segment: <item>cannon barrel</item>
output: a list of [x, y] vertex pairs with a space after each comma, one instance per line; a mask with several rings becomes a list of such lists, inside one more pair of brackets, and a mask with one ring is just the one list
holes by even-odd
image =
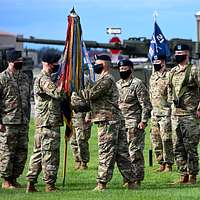
[[[84, 41], [87, 48], [96, 48], [111, 49], [115, 49], [122, 50], [122, 54], [124, 54], [135, 57], [136, 56], [148, 57], [147, 56], [150, 43], [150, 40], [143, 37], [136, 38], [134, 37], [132, 38], [127, 39], [129, 40], [123, 40], [123, 44], [115, 43], [101, 43], [94, 41]], [[191, 50], [191, 57], [195, 59], [199, 59], [200, 57], [200, 42], [195, 42], [189, 39], [174, 38], [170, 40], [169, 39], [169, 44], [172, 54], [174, 48], [176, 44], [183, 43], [189, 45]], [[30, 38], [16, 37], [16, 41], [18, 42], [33, 43], [37, 44], [58, 45], [65, 45], [65, 41], [63, 40], [43, 39], [36, 38], [31, 36]]]
[[[56, 45], [63, 45], [61, 46], [65, 45], [65, 41], [63, 40], [44, 39], [41, 39], [37, 38], [37, 39], [33, 37], [27, 38], [20, 37], [16, 37], [16, 41], [19, 42], [33, 43], [37, 44], [41, 44]], [[103, 43], [99, 43], [95, 41], [84, 41], [87, 48], [96, 48], [113, 49], [118, 49], [122, 50], [124, 49], [123, 45], [119, 44], [113, 44]]]

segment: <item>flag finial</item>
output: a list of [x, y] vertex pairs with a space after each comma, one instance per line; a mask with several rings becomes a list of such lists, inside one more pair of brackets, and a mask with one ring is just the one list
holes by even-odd
[[71, 11], [70, 10], [70, 15], [73, 16], [77, 16], [76, 11], [75, 13], [74, 5]]
[[153, 15], [154, 21], [155, 22], [156, 22], [158, 15], [157, 11], [155, 10]]

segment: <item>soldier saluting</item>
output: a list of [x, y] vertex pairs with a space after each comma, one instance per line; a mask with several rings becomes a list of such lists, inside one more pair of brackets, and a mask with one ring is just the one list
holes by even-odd
[[200, 83], [200, 69], [193, 65], [189, 63], [189, 46], [184, 44], [179, 44], [175, 46], [174, 52], [177, 64], [171, 71], [170, 78], [170, 94], [169, 99], [173, 102], [172, 107], [172, 137], [174, 148], [174, 153], [176, 162], [178, 167], [180, 171], [180, 183], [187, 183], [196, 184], [196, 177], [199, 171], [198, 156], [199, 132], [199, 128], [197, 122], [199, 120], [200, 116], [199, 91]]

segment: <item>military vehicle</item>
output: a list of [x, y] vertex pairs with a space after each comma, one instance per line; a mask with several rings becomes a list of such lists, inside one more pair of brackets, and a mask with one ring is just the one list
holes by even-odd
[[[140, 38], [132, 37], [127, 40], [123, 40], [122, 44], [117, 43], [115, 44], [103, 43], [99, 43], [95, 41], [84, 41], [86, 45], [87, 48], [94, 48], [113, 49], [118, 49], [122, 50], [121, 54], [127, 55], [130, 57], [146, 57], [148, 53], [150, 42], [150, 40], [144, 37], [138, 37]], [[189, 39], [185, 39], [175, 38], [170, 40], [169, 41], [169, 45], [172, 52], [173, 52], [174, 47], [179, 43], [183, 43], [189, 45], [189, 46], [191, 50], [191, 57], [194, 59], [199, 59], [200, 55], [200, 42], [195, 42]], [[39, 39], [34, 37], [27, 38], [17, 37], [16, 40], [18, 42], [23, 42], [39, 44], [58, 45], [64, 45], [66, 41], [62, 40], [43, 39]]]
[[[147, 57], [148, 52], [150, 43], [150, 40], [144, 37], [138, 37], [140, 38], [133, 37], [123, 41], [122, 45], [118, 43], [114, 44], [104, 43], [99, 43], [95, 41], [84, 41], [86, 46], [88, 49], [92, 48], [113, 49], [117, 49], [121, 50], [121, 54], [126, 55], [131, 59], [133, 59], [137, 57]], [[200, 56], [200, 43], [187, 39], [174, 38], [174, 39], [169, 40], [169, 46], [171, 50], [172, 53], [174, 48], [178, 43], [183, 43], [189, 45], [189, 46], [191, 50], [191, 59], [195, 60], [199, 60]], [[151, 72], [151, 65], [148, 59], [144, 62], [138, 62], [134, 63], [134, 67], [135, 75], [141, 79], [142, 79], [144, 83], [148, 86], [148, 82]], [[40, 39], [31, 36], [30, 38], [17, 37], [16, 40], [18, 42], [33, 43], [37, 44], [58, 45], [64, 45], [66, 41], [62, 40], [42, 39]], [[111, 71], [117, 81], [119, 78], [119, 74], [116, 66], [115, 62]], [[172, 57], [170, 61], [167, 64], [168, 67], [172, 67], [174, 64], [174, 58]]]

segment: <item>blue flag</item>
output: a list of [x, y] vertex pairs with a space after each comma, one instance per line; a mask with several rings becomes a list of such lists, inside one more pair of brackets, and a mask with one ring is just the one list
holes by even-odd
[[169, 58], [171, 54], [170, 49], [168, 45], [168, 41], [165, 38], [160, 28], [156, 22], [155, 20], [154, 27], [154, 32], [152, 36], [152, 38], [150, 44], [148, 56], [151, 61], [152, 61], [152, 58], [156, 55], [161, 55], [166, 56], [167, 60]]

